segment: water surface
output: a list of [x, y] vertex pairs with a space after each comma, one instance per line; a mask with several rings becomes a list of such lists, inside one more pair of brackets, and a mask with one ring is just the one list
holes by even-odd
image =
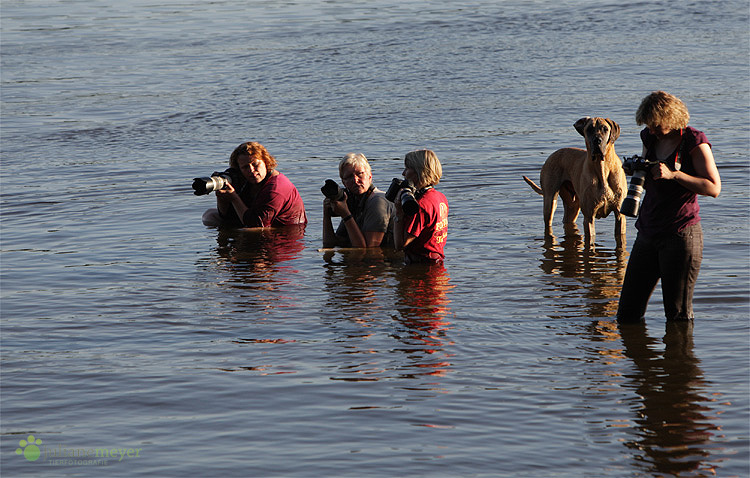
[[[0, 466], [6, 476], [652, 476], [748, 476], [748, 463], [749, 171], [748, 11], [745, 2], [592, 2], [587, 0], [446, 2], [381, 0], [361, 2], [36, 1], [6, 1], [2, 8], [0, 171], [2, 340]], [[580, 231], [564, 231], [558, 214], [553, 242], [542, 236], [542, 201], [520, 177], [536, 177], [545, 157], [559, 147], [584, 145], [572, 124], [582, 116], [606, 116], [620, 123], [619, 155], [641, 151], [634, 113], [642, 97], [658, 88], [679, 95], [691, 109], [691, 124], [709, 135], [724, 184], [721, 197], [700, 199], [706, 247], [695, 299], [695, 324], [665, 324], [658, 288], [642, 326], [618, 327], [613, 318], [634, 229], [629, 220], [626, 251], [615, 247], [613, 217], [597, 221], [596, 248], [584, 251]], [[451, 213], [444, 268], [404, 267], [395, 255], [321, 249], [322, 185], [345, 153], [359, 150], [371, 160], [376, 184], [383, 188], [401, 172], [404, 153], [424, 146], [436, 151], [445, 169], [439, 188], [449, 198]], [[202, 226], [200, 216], [214, 198], [192, 196], [191, 179], [224, 168], [233, 147], [247, 139], [263, 142], [301, 192], [311, 222], [305, 231], [220, 231]], [[36, 462], [15, 453], [30, 435], [41, 441]], [[126, 450], [115, 457], [66, 456], [88, 450]]]

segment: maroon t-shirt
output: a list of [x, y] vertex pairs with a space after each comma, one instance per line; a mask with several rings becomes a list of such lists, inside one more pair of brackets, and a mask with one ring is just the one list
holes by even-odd
[[303, 202], [296, 188], [284, 174], [280, 173], [267, 178], [254, 198], [247, 198], [241, 194], [243, 200], [248, 208], [242, 219], [243, 225], [247, 227], [262, 227], [307, 224], [307, 220]]
[[422, 195], [417, 197], [417, 201], [420, 207], [415, 215], [405, 217], [405, 232], [415, 236], [414, 240], [403, 249], [408, 259], [413, 262], [427, 261], [432, 262], [441, 262], [444, 258], [444, 247], [447, 236], [448, 214], [448, 203], [446, 197], [434, 188], [430, 188]]
[[[644, 187], [645, 193], [638, 218], [635, 225], [640, 233], [652, 237], [657, 235], [674, 233], [700, 221], [697, 194], [684, 187], [674, 180], [654, 180], [650, 174], [646, 174]], [[690, 153], [700, 144], [705, 143], [711, 146], [704, 133], [691, 127], [686, 127], [682, 132], [681, 143], [665, 162], [671, 169], [675, 169], [675, 161], [679, 154], [680, 170], [690, 175], [696, 174]], [[654, 145], [657, 138], [646, 128], [639, 133], [646, 150], [646, 159], [657, 161]]]

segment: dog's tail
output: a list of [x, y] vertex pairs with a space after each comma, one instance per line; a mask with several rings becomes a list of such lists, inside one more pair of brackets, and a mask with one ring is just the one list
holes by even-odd
[[542, 189], [526, 176], [523, 176], [523, 178], [530, 187], [536, 192], [541, 195], [543, 195], [543, 193]]

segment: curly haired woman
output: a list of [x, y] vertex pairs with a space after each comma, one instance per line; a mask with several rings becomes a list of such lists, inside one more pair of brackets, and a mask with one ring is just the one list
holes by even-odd
[[636, 113], [636, 124], [647, 126], [640, 133], [643, 145], [643, 158], [660, 163], [651, 168], [644, 185], [645, 194], [635, 226], [639, 230], [629, 258], [618, 307], [617, 318], [622, 322], [643, 320], [649, 298], [660, 278], [666, 320], [693, 320], [692, 298], [702, 258], [703, 239], [697, 195], [717, 197], [721, 189], [721, 182], [709, 142], [704, 133], [687, 125], [690, 117], [686, 106], [679, 98], [662, 91], [656, 91], [644, 98]]
[[247, 142], [238, 146], [230, 155], [230, 167], [240, 172], [243, 179], [242, 184], [233, 185], [229, 184], [224, 189], [216, 191], [217, 201], [217, 208], [206, 211], [203, 216], [203, 223], [209, 226], [242, 227], [264, 227], [308, 224], [303, 202], [296, 188], [286, 176], [276, 170], [277, 162], [262, 145], [256, 142]]

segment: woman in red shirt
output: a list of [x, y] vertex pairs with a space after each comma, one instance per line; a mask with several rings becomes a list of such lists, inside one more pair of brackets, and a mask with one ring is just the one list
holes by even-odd
[[447, 236], [448, 216], [448, 203], [446, 197], [434, 188], [442, 177], [442, 166], [436, 154], [430, 150], [418, 150], [405, 155], [403, 176], [415, 190], [414, 196], [419, 207], [414, 214], [405, 214], [401, 201], [404, 189], [400, 191], [395, 201], [394, 245], [396, 249], [404, 249], [406, 263], [441, 263], [444, 259], [444, 248]]
[[230, 167], [240, 172], [244, 181], [240, 184], [229, 184], [223, 189], [216, 191], [217, 201], [217, 208], [208, 210], [203, 216], [204, 224], [210, 226], [241, 227], [266, 227], [308, 224], [303, 202], [296, 188], [287, 177], [275, 169], [277, 162], [262, 145], [256, 142], [247, 142], [237, 146], [230, 156]]

